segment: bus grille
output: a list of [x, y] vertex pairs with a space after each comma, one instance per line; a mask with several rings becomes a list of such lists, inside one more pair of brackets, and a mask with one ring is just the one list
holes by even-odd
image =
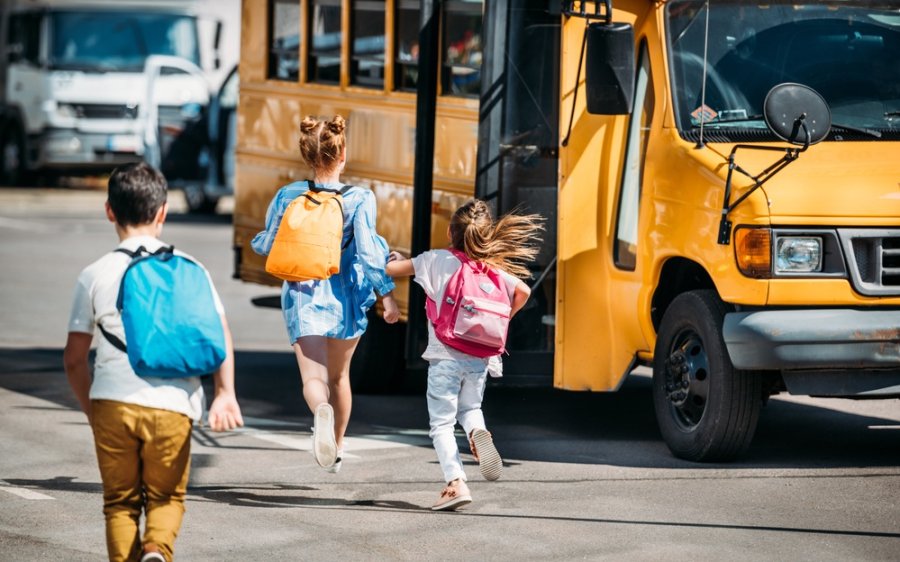
[[861, 294], [869, 296], [893, 296], [900, 295], [900, 229], [896, 230], [839, 229], [839, 235], [847, 255], [850, 274], [855, 290]]

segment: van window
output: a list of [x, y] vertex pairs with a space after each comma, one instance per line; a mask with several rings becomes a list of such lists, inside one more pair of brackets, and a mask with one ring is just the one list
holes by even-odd
[[340, 85], [340, 76], [342, 35], [341, 18], [341, 0], [309, 0], [309, 31], [310, 43], [307, 73], [309, 82]]
[[479, 0], [448, 0], [444, 7], [442, 90], [443, 94], [468, 97], [476, 97], [480, 94], [482, 54], [482, 22], [483, 2]]
[[404, 91], [415, 91], [417, 86], [419, 49], [420, 7], [420, 0], [398, 0], [396, 12], [395, 29], [396, 29], [395, 78], [394, 89]]
[[382, 89], [384, 85], [385, 47], [385, 0], [353, 0], [351, 13], [352, 43], [350, 76], [351, 84], [366, 87]]
[[299, 70], [300, 6], [296, 0], [273, 0], [270, 5], [270, 31], [269, 78], [294, 81], [298, 80]]
[[642, 177], [654, 107], [654, 93], [652, 85], [647, 46], [642, 44], [637, 74], [633, 106], [635, 110], [632, 114], [629, 125], [621, 190], [619, 200], [616, 241], [614, 252], [615, 264], [621, 269], [635, 270], [638, 239], [638, 223], [640, 204]]

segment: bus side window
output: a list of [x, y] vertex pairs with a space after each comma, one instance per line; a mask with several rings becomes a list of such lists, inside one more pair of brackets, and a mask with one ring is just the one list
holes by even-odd
[[476, 97], [480, 95], [482, 54], [482, 26], [483, 0], [448, 0], [444, 5], [443, 45], [442, 94], [466, 97]]
[[277, 80], [297, 81], [299, 76], [300, 4], [295, 0], [271, 0], [268, 13], [270, 17], [269, 28], [270, 45], [268, 67], [268, 77]]
[[642, 176], [655, 100], [652, 84], [648, 49], [646, 43], [642, 43], [636, 81], [633, 106], [635, 110], [631, 116], [626, 139], [626, 151], [619, 202], [614, 253], [615, 264], [621, 269], [634, 270], [636, 266], [638, 235], [638, 221], [640, 206]]
[[341, 14], [341, 0], [309, 0], [309, 30], [310, 44], [307, 69], [309, 82], [336, 85], [340, 84], [341, 46], [342, 41]]
[[351, 47], [350, 78], [351, 84], [364, 87], [382, 89], [384, 85], [385, 47], [385, 0], [353, 0], [351, 12]]
[[418, 39], [420, 23], [420, 0], [398, 0], [396, 11], [395, 81], [394, 88], [400, 91], [416, 91], [418, 74], [419, 44]]

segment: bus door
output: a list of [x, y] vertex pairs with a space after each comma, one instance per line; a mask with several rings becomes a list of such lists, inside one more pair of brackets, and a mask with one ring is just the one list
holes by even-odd
[[590, 20], [570, 3], [564, 7], [562, 39], [560, 177], [558, 219], [559, 227], [557, 313], [557, 341], [553, 385], [568, 390], [615, 391], [641, 358], [634, 350], [648, 349], [638, 316], [640, 299], [648, 297], [641, 293], [641, 246], [649, 241], [641, 241], [641, 187], [655, 97], [650, 79], [650, 58], [645, 40], [635, 50], [635, 30], [641, 25], [652, 25], [651, 18], [621, 10], [614, 11], [615, 23], [592, 4], [588, 6], [587, 12], [601, 15]]
[[541, 252], [532, 267], [532, 297], [511, 323], [507, 346], [510, 355], [504, 358], [505, 375], [515, 377], [516, 382], [548, 384], [553, 367], [556, 276], [556, 214], [557, 204], [560, 10], [550, 11], [546, 0], [500, 0], [486, 3], [483, 28], [485, 35], [479, 119], [476, 196], [490, 202], [496, 215], [515, 210], [526, 213], [538, 213], [546, 219]]

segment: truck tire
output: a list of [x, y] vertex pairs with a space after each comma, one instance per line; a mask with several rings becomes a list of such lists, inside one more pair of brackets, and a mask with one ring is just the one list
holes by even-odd
[[20, 125], [15, 121], [7, 123], [0, 131], [0, 186], [24, 186], [26, 179], [26, 154], [25, 137]]
[[652, 389], [656, 417], [664, 441], [675, 456], [691, 461], [708, 462], [732, 460], [747, 451], [755, 432], [762, 403], [761, 378], [757, 373], [733, 369], [722, 335], [723, 320], [728, 308], [713, 290], [697, 290], [677, 296], [663, 316], [654, 352]]
[[204, 192], [202, 187], [196, 186], [185, 186], [183, 189], [185, 199], [189, 212], [199, 214], [214, 214], [219, 201], [218, 197], [208, 195]]

